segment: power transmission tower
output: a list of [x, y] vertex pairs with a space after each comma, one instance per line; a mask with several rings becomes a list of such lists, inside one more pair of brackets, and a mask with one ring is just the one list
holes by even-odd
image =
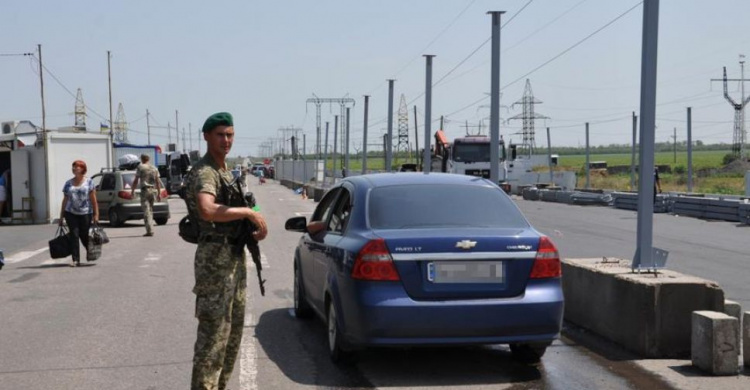
[[75, 110], [75, 123], [74, 127], [75, 131], [80, 132], [86, 132], [86, 107], [83, 100], [82, 91], [79, 87], [77, 91]]
[[[723, 79], [713, 79], [710, 81], [723, 81], [724, 98], [734, 107], [734, 122], [733, 139], [732, 154], [744, 160], [746, 157], [746, 152], [745, 148], [746, 138], [744, 114], [744, 108], [750, 100], [750, 96], [745, 99], [744, 88], [744, 81], [748, 81], [744, 77], [744, 55], [740, 55], [741, 76], [740, 79], [727, 79], [726, 67], [723, 67]], [[727, 81], [739, 81], [741, 86], [741, 99], [739, 103], [735, 101], [728, 95]]]
[[399, 155], [403, 156], [407, 156], [409, 152], [409, 139], [408, 116], [408, 109], [405, 98], [404, 94], [401, 94], [400, 103], [398, 113], [398, 141], [396, 149], [396, 157], [398, 158]]
[[128, 124], [125, 115], [122, 103], [119, 103], [117, 115], [113, 128], [116, 143], [117, 142], [124, 143], [128, 142], [127, 132]]
[[[307, 104], [312, 103], [316, 105], [316, 154], [319, 159], [322, 158], [320, 145], [321, 141], [321, 107], [323, 103], [335, 104], [340, 104], [342, 123], [345, 123], [346, 115], [346, 107], [349, 105], [354, 106], [356, 102], [354, 99], [345, 97], [341, 98], [320, 98], [313, 94], [313, 98], [308, 98], [306, 102]], [[342, 146], [345, 141], [342, 136]]]
[[522, 127], [522, 133], [523, 137], [522, 146], [528, 148], [528, 154], [531, 155], [536, 146], [535, 143], [535, 119], [549, 119], [549, 117], [536, 113], [534, 105], [543, 103], [533, 97], [533, 93], [529, 79], [527, 78], [524, 93], [522, 99], [514, 103], [513, 107], [519, 104], [522, 105], [522, 113], [507, 119], [510, 120], [514, 120], [521, 119], [523, 124]]

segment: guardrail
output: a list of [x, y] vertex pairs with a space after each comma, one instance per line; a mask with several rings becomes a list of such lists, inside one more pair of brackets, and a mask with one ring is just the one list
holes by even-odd
[[[720, 220], [732, 222], [740, 222], [750, 225], [750, 199], [737, 196], [723, 196], [703, 194], [670, 193], [657, 195], [654, 204], [654, 213], [672, 213], [676, 215], [688, 216], [705, 219]], [[610, 205], [616, 208], [636, 211], [638, 207], [638, 194], [630, 192], [597, 193], [580, 191], [570, 191], [539, 189], [535, 187], [523, 188], [522, 194], [523, 199], [534, 201], [539, 200], [549, 202], [583, 205], [598, 205], [603, 206]]]

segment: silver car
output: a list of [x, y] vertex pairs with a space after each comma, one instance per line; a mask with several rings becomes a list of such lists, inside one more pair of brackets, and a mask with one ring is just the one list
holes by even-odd
[[[99, 206], [100, 219], [109, 221], [110, 225], [114, 227], [121, 226], [128, 220], [144, 219], [140, 198], [140, 189], [136, 189], [132, 197], [131, 190], [135, 175], [135, 170], [103, 170], [98, 174], [94, 175], [92, 179], [96, 187], [97, 202]], [[159, 225], [165, 225], [170, 217], [169, 205], [167, 201], [168, 197], [166, 191], [162, 186], [161, 200], [154, 203], [153, 213], [155, 223]]]

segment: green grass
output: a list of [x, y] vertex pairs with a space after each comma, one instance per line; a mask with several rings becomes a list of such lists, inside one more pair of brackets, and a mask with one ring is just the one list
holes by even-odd
[[[693, 152], [693, 169], [714, 168], [721, 167], [724, 156], [731, 151], [699, 151]], [[631, 163], [631, 154], [590, 154], [590, 161], [606, 161], [608, 166], [617, 166], [624, 165], [629, 166]], [[670, 152], [660, 152], [655, 155], [655, 165], [669, 165], [673, 167], [677, 165], [681, 165], [687, 168], [687, 152], [677, 152], [677, 163], [674, 162], [674, 154]], [[585, 155], [560, 155], [558, 164], [562, 167], [578, 170], [583, 168], [585, 164]], [[636, 155], [636, 166], [638, 163], [638, 155]]]

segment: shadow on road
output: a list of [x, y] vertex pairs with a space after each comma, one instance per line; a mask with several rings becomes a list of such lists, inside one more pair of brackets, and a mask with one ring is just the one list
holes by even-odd
[[[255, 329], [255, 336], [270, 360], [278, 366], [285, 376], [296, 383], [326, 387], [425, 386], [447, 386], [515, 383], [524, 388], [524, 384], [543, 379], [539, 367], [521, 364], [512, 359], [510, 351], [505, 347], [419, 348], [370, 349], [356, 353], [350, 363], [336, 366], [329, 360], [327, 349], [326, 328], [320, 319], [297, 320], [290, 309], [276, 309], [264, 313], [259, 319]], [[363, 373], [369, 374], [366, 379]]]

